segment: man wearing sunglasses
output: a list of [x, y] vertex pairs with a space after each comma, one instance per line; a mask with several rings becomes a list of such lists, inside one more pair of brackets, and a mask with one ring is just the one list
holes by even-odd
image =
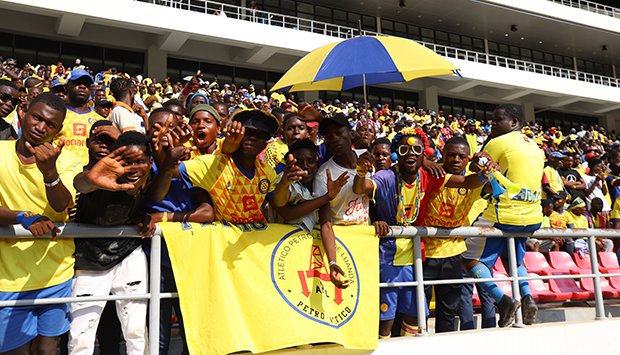
[[0, 140], [8, 140], [17, 139], [17, 134], [12, 125], [12, 115], [10, 115], [20, 103], [19, 93], [14, 83], [7, 80], [0, 80], [0, 115], [2, 119], [0, 119]]
[[[434, 177], [426, 170], [421, 168], [429, 145], [427, 135], [419, 128], [405, 128], [395, 136], [390, 149], [398, 155], [397, 164], [389, 169], [379, 171], [370, 180], [365, 177], [372, 165], [370, 154], [361, 155], [357, 164], [357, 172], [353, 184], [353, 191], [361, 195], [375, 198], [375, 227], [380, 238], [388, 234], [390, 225], [412, 226], [420, 224], [419, 216], [424, 216], [429, 195], [445, 187], [472, 189], [482, 186], [486, 179], [481, 173], [466, 176], [447, 174], [442, 177]], [[403, 323], [401, 327], [401, 335], [414, 336], [418, 331], [415, 287], [380, 289], [380, 314], [379, 337], [391, 337], [391, 331], [396, 313], [403, 313]], [[412, 239], [389, 239], [380, 240], [380, 282], [414, 281], [413, 243]], [[492, 169], [496, 165], [491, 162], [485, 169]], [[473, 159], [477, 161], [478, 155]]]

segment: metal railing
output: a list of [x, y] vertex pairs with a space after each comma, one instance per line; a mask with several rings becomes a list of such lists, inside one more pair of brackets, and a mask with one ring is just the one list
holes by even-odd
[[[212, 1], [198, 0], [131, 0], [135, 1], [144, 2], [168, 7], [213, 15], [224, 15], [228, 18], [247, 21], [324, 35], [337, 38], [346, 39], [361, 35], [379, 35], [379, 33], [345, 26], [336, 25], [318, 21], [232, 5]], [[589, 73], [516, 59], [442, 45], [420, 41], [416, 41], [445, 57], [501, 67], [528, 72], [613, 87], [620, 87], [620, 79], [602, 75]]]
[[563, 5], [588, 11], [607, 16], [618, 18], [620, 18], [620, 8], [617, 8], [594, 2], [585, 0], [547, 0], [549, 1]]
[[[601, 273], [598, 267], [597, 252], [590, 252], [591, 274], [535, 276], [521, 277], [517, 276], [517, 269], [514, 237], [550, 237], [575, 238], [588, 237], [590, 251], [596, 251], [595, 237], [615, 238], [620, 237], [620, 230], [602, 229], [541, 229], [533, 233], [505, 233], [495, 228], [462, 227], [450, 229], [427, 227], [404, 227], [392, 226], [388, 237], [403, 238], [413, 238], [414, 246], [414, 273], [417, 281], [407, 282], [381, 283], [378, 287], [395, 287], [416, 286], [418, 322], [421, 335], [427, 335], [426, 323], [424, 285], [477, 283], [489, 281], [511, 281], [512, 285], [513, 298], [520, 299], [518, 281], [523, 280], [543, 280], [568, 278], [573, 279], [590, 278], [594, 280], [594, 297], [596, 305], [596, 320], [606, 320], [600, 277], [620, 276], [620, 273]], [[421, 237], [475, 237], [508, 238], [509, 277], [499, 278], [475, 279], [467, 278], [461, 279], [424, 281], [421, 249]], [[35, 305], [127, 299], [149, 300], [148, 339], [149, 354], [159, 354], [159, 345], [160, 299], [165, 298], [178, 298], [178, 293], [160, 293], [161, 249], [161, 231], [159, 227], [151, 240], [151, 248], [149, 272], [149, 293], [143, 294], [34, 299], [25, 299], [6, 301], [0, 301], [0, 307], [29, 306]], [[58, 238], [141, 238], [136, 229], [132, 227], [101, 227], [68, 223], [58, 225], [61, 230]], [[29, 231], [18, 225], [10, 227], [0, 227], [0, 238], [28, 238], [48, 238], [50, 236], [32, 237]], [[518, 327], [523, 326], [520, 312], [517, 312], [514, 326]]]

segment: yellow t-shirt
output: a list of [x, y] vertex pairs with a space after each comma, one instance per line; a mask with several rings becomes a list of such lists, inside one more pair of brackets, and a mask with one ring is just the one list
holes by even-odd
[[501, 168], [501, 172], [508, 180], [521, 187], [521, 191], [510, 199], [504, 194], [498, 198], [490, 201], [489, 205], [483, 214], [484, 218], [493, 222], [515, 226], [523, 226], [541, 223], [543, 214], [540, 203], [541, 195], [541, 183], [544, 166], [544, 153], [533, 140], [527, 137], [520, 132], [511, 132], [495, 138], [489, 141], [484, 149]]
[[[470, 190], [463, 188], [443, 188], [432, 194], [429, 199], [426, 214], [423, 218], [423, 225], [436, 227], [453, 228], [462, 226], [466, 220], [473, 204], [476, 200], [476, 196], [480, 196], [480, 190]], [[461, 254], [466, 250], [464, 239], [459, 237], [451, 238], [428, 238], [423, 238], [425, 247], [425, 258], [446, 258]]]
[[571, 225], [572, 224], [571, 228], [585, 228], [583, 229], [589, 228], [589, 226], [587, 218], [583, 215], [579, 215], [579, 216], [572, 213], [572, 211], [568, 211], [570, 212], [564, 214], [568, 214], [570, 221]]
[[67, 106], [67, 112], [63, 123], [63, 127], [56, 141], [63, 136], [65, 137], [65, 145], [62, 151], [66, 150], [71, 151], [77, 155], [81, 160], [83, 166], [88, 164], [89, 157], [86, 143], [92, 124], [97, 121], [105, 119], [94, 111], [92, 108], [84, 112], [79, 112]]
[[216, 219], [233, 223], [242, 223], [265, 222], [265, 207], [268, 196], [275, 188], [278, 176], [273, 169], [261, 161], [256, 160], [253, 173], [243, 171], [237, 165], [231, 155], [221, 154], [204, 155], [182, 163], [179, 168], [183, 180], [191, 185], [205, 189], [210, 195], [214, 203]]
[[549, 221], [551, 229], [552, 228], [569, 228], [573, 226], [569, 215], [566, 211], [561, 214], [557, 213], [559, 212], [554, 211], [549, 217]]
[[[213, 154], [221, 152], [223, 142], [225, 138], [218, 138], [220, 137], [216, 138], [217, 144], [216, 150]], [[202, 155], [200, 151], [197, 149], [194, 150], [190, 152], [190, 156], [189, 160], [194, 159]], [[193, 138], [191, 138], [186, 142], [185, 141], [184, 146], [189, 148], [195, 146], [195, 144]]]
[[[0, 292], [13, 292], [34, 290], [53, 286], [71, 279], [74, 273], [74, 243], [72, 239], [58, 238], [55, 242], [50, 239], [0, 239]], [[54, 211], [48, 202], [42, 175], [35, 164], [24, 165], [20, 161], [15, 150], [17, 141], [0, 141], [0, 175], [0, 206], [16, 211], [28, 210], [35, 214], [43, 214], [55, 222], [66, 222], [68, 213]], [[73, 186], [73, 179], [82, 169], [81, 160], [71, 152], [63, 150], [57, 161], [57, 168], [62, 182], [75, 199], [75, 190]]]
[[[561, 178], [557, 170], [553, 168], [550, 166], [546, 166], [543, 171], [549, 182], [550, 186], [551, 189], [555, 192], [559, 192], [564, 190], [564, 186]], [[547, 199], [546, 193], [543, 192], [543, 199]]]

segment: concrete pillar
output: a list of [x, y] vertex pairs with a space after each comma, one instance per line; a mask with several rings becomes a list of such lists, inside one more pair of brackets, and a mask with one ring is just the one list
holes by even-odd
[[146, 55], [145, 71], [147, 77], [155, 78], [159, 81], [163, 80], [167, 75], [167, 52], [160, 49], [159, 46], [153, 44], [147, 48]]
[[382, 32], [381, 23], [381, 18], [382, 17], [378, 16], [376, 18], [376, 32], [380, 33]]
[[319, 100], [319, 92], [317, 91], [307, 91], [305, 92], [300, 92], [294, 93], [297, 97], [301, 98], [307, 103], [311, 105], [313, 101], [318, 100]]
[[531, 103], [523, 103], [522, 106], [524, 121], [527, 122], [535, 121], [535, 112], [534, 105]]
[[419, 99], [418, 108], [426, 109], [432, 111], [437, 111], [439, 106], [438, 103], [438, 95], [437, 88], [433, 86], [425, 88], [420, 94]]
[[609, 132], [613, 130], [615, 130], [617, 134], [620, 129], [620, 110], [617, 110], [606, 113], [605, 116], [600, 118], [599, 121], [599, 125], [603, 127]]

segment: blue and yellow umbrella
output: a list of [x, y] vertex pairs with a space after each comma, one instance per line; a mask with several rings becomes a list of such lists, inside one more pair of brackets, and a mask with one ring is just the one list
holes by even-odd
[[448, 61], [428, 48], [411, 40], [397, 37], [385, 36], [361, 36], [329, 44], [312, 51], [302, 58], [290, 69], [283, 76], [271, 90], [300, 91], [327, 90], [334, 91], [341, 91], [362, 86], [394, 82], [405, 82], [424, 77], [457, 74], [457, 68]]

